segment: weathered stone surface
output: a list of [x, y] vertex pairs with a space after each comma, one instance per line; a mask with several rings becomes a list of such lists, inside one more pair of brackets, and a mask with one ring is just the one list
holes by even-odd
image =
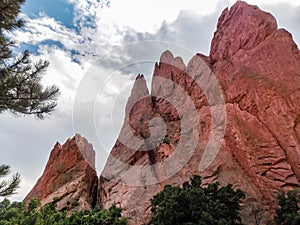
[[63, 146], [57, 142], [51, 153], [44, 172], [28, 195], [26, 197], [24, 201], [27, 202], [32, 198], [37, 197], [41, 199], [42, 206], [52, 202], [55, 197], [60, 199], [57, 204], [59, 210], [66, 209], [70, 211], [75, 211], [81, 209], [90, 209], [96, 204], [97, 198], [98, 179], [97, 174], [94, 168], [95, 157], [95, 153], [91, 144], [87, 142], [88, 141], [77, 133], [73, 138], [69, 138]]
[[89, 143], [87, 139], [82, 137], [80, 134], [75, 134], [74, 138], [77, 145], [81, 153], [84, 158], [89, 164], [94, 170], [95, 168], [95, 152], [91, 143]]
[[[181, 184], [195, 174], [202, 175], [204, 184], [217, 181], [224, 185], [230, 183], [246, 192], [245, 206], [242, 213], [245, 224], [255, 224], [253, 209], [261, 207], [264, 219], [260, 224], [266, 224], [272, 219], [275, 203], [275, 192], [281, 189], [287, 190], [299, 188], [300, 181], [300, 53], [289, 32], [277, 28], [276, 20], [271, 14], [261, 11], [258, 7], [249, 5], [240, 0], [229, 9], [225, 9], [219, 19], [217, 29], [213, 38], [209, 57], [199, 54], [195, 55], [186, 66], [179, 57], [175, 57], [168, 51], [162, 54], [160, 61], [155, 67], [150, 96], [143, 81], [138, 78], [126, 108], [126, 117], [133, 134], [140, 139], [135, 147], [128, 145], [134, 138], [123, 127], [120, 136], [127, 137], [121, 141], [119, 137], [113, 149], [100, 179], [100, 198], [105, 208], [115, 203], [121, 204], [124, 216], [129, 218], [130, 224], [144, 224], [150, 217], [150, 198], [167, 184]], [[221, 134], [224, 127], [221, 120], [213, 120], [211, 112], [221, 110], [218, 100], [218, 87], [213, 81], [214, 76], [218, 79], [224, 98], [226, 110], [226, 128], [221, 146], [215, 159], [204, 171], [199, 172], [199, 165], [211, 137], [211, 133]], [[181, 150], [179, 145], [180, 141], [187, 141], [186, 147], [192, 147], [193, 140], [198, 140], [190, 159], [181, 166], [181, 160], [175, 157], [169, 165], [179, 167], [178, 171], [166, 180], [166, 165], [177, 150]], [[148, 167], [152, 165], [151, 173], [136, 173], [134, 166]], [[191, 129], [183, 132], [182, 124], [185, 117]], [[189, 109], [194, 105], [199, 118], [191, 116]], [[146, 185], [153, 175], [157, 180], [156, 184]], [[138, 185], [131, 185], [132, 180], [139, 180]], [[190, 152], [181, 151], [182, 158]], [[115, 163], [118, 158], [123, 164]], [[188, 99], [192, 100], [193, 104], [188, 103]], [[142, 96], [143, 100], [135, 101]], [[185, 95], [178, 91], [184, 90]], [[157, 123], [151, 123], [155, 118]], [[158, 132], [164, 128], [165, 132]]]
[[275, 31], [277, 30], [277, 24], [275, 18], [270, 14], [262, 11], [256, 6], [251, 6], [244, 2], [239, 1], [229, 9], [227, 8], [223, 11], [218, 21], [217, 30], [214, 35], [211, 46], [210, 57], [213, 62], [224, 59], [228, 59], [235, 55], [238, 51], [243, 50], [247, 50], [252, 49], [257, 46], [267, 38]]

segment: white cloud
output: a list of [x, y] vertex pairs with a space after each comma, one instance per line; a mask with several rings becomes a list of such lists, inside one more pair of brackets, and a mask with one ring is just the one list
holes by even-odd
[[[233, 4], [237, 0], [214, 0], [206, 1], [184, 0], [186, 1], [179, 0], [165, 1], [157, 0], [146, 1], [136, 0], [112, 0], [109, 8], [102, 6], [107, 4], [107, 0], [101, 5], [98, 0], [68, 0], [69, 2], [74, 4], [77, 12], [81, 12], [80, 16], [86, 16], [87, 11], [91, 15], [95, 15], [98, 21], [101, 20], [108, 21], [111, 23], [117, 24], [120, 26], [132, 28], [139, 32], [155, 32], [160, 26], [163, 21], [168, 22], [172, 22], [177, 19], [178, 14], [181, 10], [190, 12], [197, 15], [203, 16], [212, 14], [218, 8], [224, 8]], [[248, 3], [260, 5], [265, 4], [270, 4], [272, 5], [280, 3], [287, 3], [294, 6], [296, 5], [300, 5], [299, 1], [279, 0], [266, 0], [262, 2], [261, 0], [247, 0]]]
[[121, 0], [111, 1], [110, 7], [107, 11], [110, 15], [104, 15], [103, 18], [109, 18], [109, 20], [126, 27], [130, 27], [134, 29], [139, 32], [154, 32], [160, 28], [162, 22], [164, 21], [168, 23], [173, 22], [177, 17], [180, 11], [188, 11], [197, 15], [202, 16], [208, 15], [214, 12], [220, 5], [224, 7], [231, 4], [232, 1], [227, 0], [223, 1], [217, 0], [204, 1], [186, 0], [185, 1], [179, 0], [168, 1], [154, 0], [149, 1], [131, 0], [123, 1]]
[[[176, 0], [171, 3], [168, 1], [160, 1], [156, 0], [148, 1], [131, 0], [125, 1], [112, 1], [109, 8], [106, 5], [109, 1], [89, 0], [68, 0], [68, 2], [74, 5], [75, 11], [75, 21], [78, 27], [74, 29], [67, 28], [59, 22], [43, 13], [37, 18], [33, 19], [25, 18], [28, 22], [25, 31], [16, 31], [14, 34], [20, 42], [28, 43], [38, 45], [49, 40], [60, 42], [66, 51], [76, 51], [79, 55], [73, 56], [82, 63], [86, 61], [94, 61], [105, 55], [107, 61], [102, 64], [109, 67], [111, 63], [121, 63], [125, 60], [124, 57], [129, 57], [125, 51], [122, 55], [115, 56], [112, 51], [114, 45], [123, 45], [133, 41], [150, 40], [156, 40], [167, 41], [181, 45], [195, 52], [203, 52], [207, 54], [209, 51], [209, 46], [216, 24], [218, 16], [225, 7], [229, 6], [236, 1], [232, 0], [194, 1], [193, 0], [181, 1]], [[269, 1], [264, 1], [248, 0], [248, 3], [257, 4], [264, 9], [276, 11], [278, 17], [282, 17], [283, 24], [292, 29], [292, 32], [297, 34], [299, 26], [295, 27], [297, 17], [299, 10], [295, 6], [300, 5], [297, 1], [288, 2], [283, 0]], [[289, 19], [281, 13], [283, 5], [291, 10]], [[300, 39], [296, 34], [296, 41]], [[281, 11], [277, 11], [279, 6]]]
[[12, 38], [16, 37], [17, 41], [27, 43], [34, 44], [38, 44], [43, 41], [48, 40], [57, 41], [61, 42], [68, 48], [72, 48], [79, 41], [78, 37], [74, 31], [65, 27], [64, 25], [54, 19], [49, 17], [42, 12], [39, 17], [35, 19], [29, 19], [24, 13], [22, 16], [26, 22], [26, 26], [24, 30], [18, 30], [14, 31], [11, 35]]
[[74, 22], [77, 26], [81, 27], [86, 26], [90, 26], [94, 27], [94, 19], [99, 16], [101, 11], [109, 6], [110, 2], [110, 0], [66, 0], [66, 1], [74, 6]]

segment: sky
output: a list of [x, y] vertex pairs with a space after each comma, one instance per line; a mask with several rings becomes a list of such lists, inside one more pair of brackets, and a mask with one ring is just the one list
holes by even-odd
[[[8, 34], [16, 41], [18, 52], [27, 48], [31, 51], [33, 60], [45, 59], [49, 61], [50, 65], [42, 81], [44, 85], [58, 85], [61, 92], [56, 110], [46, 120], [38, 120], [32, 117], [15, 116], [8, 112], [0, 114], [0, 125], [1, 157], [0, 164], [10, 164], [12, 173], [19, 172], [22, 178], [21, 187], [10, 199], [20, 201], [26, 196], [42, 173], [47, 162], [50, 152], [57, 141], [64, 143], [67, 139], [78, 133], [87, 138], [93, 145], [96, 152], [96, 170], [100, 174], [109, 153], [116, 140], [123, 122], [125, 105], [137, 73], [143, 73], [149, 86], [154, 66], [163, 51], [170, 50], [175, 55], [182, 56], [185, 63], [197, 52], [208, 54], [213, 33], [216, 28], [217, 20], [223, 9], [234, 4], [235, 0], [187, 0], [183, 1], [175, 0], [125, 0], [27, 0], [22, 7], [21, 17], [27, 22], [25, 28]], [[262, 9], [271, 13], [276, 17], [279, 26], [284, 28], [291, 32], [296, 43], [300, 46], [300, 0], [245, 0], [250, 4], [258, 5]]]

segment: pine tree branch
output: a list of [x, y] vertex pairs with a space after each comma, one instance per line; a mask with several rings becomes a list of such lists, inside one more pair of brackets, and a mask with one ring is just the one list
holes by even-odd
[[49, 62], [40, 60], [39, 62], [33, 63], [30, 58], [30, 54], [28, 50], [24, 51], [23, 54], [15, 58], [12, 56], [12, 52], [10, 48], [14, 45], [14, 42], [9, 40], [10, 39], [3, 34], [16, 28], [20, 28], [24, 25], [23, 21], [17, 18], [21, 7], [25, 0], [0, 0], [0, 113], [6, 110], [8, 110], [16, 115], [22, 114], [25, 115], [35, 114], [37, 118], [44, 118], [43, 114], [50, 114], [55, 109], [57, 98], [59, 94], [59, 90], [56, 86], [44, 87], [41, 84], [41, 79], [44, 72], [49, 65]]
[[0, 165], [0, 177], [2, 177], [8, 175], [10, 171], [10, 166], [6, 165]]
[[16, 193], [16, 190], [17, 188], [18, 190], [21, 179], [20, 181], [20, 176], [17, 172], [17, 174], [14, 174], [10, 182], [4, 181], [0, 183], [0, 196], [4, 197], [12, 195]]

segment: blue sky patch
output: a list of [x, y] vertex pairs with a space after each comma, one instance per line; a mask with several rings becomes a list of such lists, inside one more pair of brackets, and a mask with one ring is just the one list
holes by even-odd
[[72, 4], [70, 4], [63, 0], [27, 0], [22, 7], [21, 12], [24, 13], [31, 18], [35, 18], [38, 17], [40, 12], [43, 12], [50, 17], [52, 17], [61, 22], [67, 27], [70, 28], [74, 28], [73, 22], [74, 16], [74, 8]]
[[64, 48], [63, 44], [61, 42], [48, 39], [46, 40], [45, 40], [39, 43], [41, 45], [55, 46], [59, 48]]
[[29, 50], [30, 54], [34, 55], [38, 55], [38, 46], [36, 45], [34, 45], [22, 42], [23, 43], [19, 43], [21, 44], [17, 46], [16, 45], [11, 47], [13, 57], [17, 57], [18, 54], [22, 53], [26, 50]]
[[29, 50], [31, 54], [35, 55], [39, 55], [38, 49], [40, 48], [38, 46], [44, 45], [53, 46], [63, 49], [64, 48], [63, 44], [58, 41], [55, 41], [48, 39], [39, 43], [39, 45], [31, 44], [22, 42], [20, 46], [15, 47], [15, 49], [14, 51], [18, 53], [24, 52], [25, 50]]

